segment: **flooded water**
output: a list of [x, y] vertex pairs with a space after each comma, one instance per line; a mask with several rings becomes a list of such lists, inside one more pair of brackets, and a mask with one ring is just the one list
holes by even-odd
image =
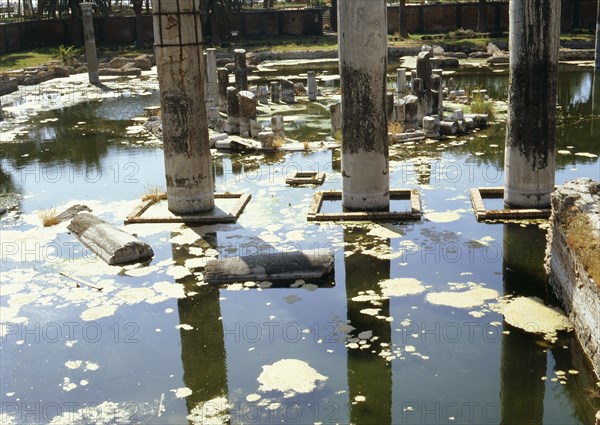
[[[419, 189], [424, 216], [421, 221], [378, 225], [366, 223], [308, 223], [305, 218], [317, 187], [285, 187], [285, 177], [296, 171], [326, 171], [327, 179], [321, 189], [341, 189], [339, 152], [326, 151], [265, 154], [214, 153], [216, 191], [247, 192], [253, 197], [236, 224], [186, 228], [176, 224], [130, 225], [124, 228], [152, 245], [155, 258], [143, 268], [107, 267], [67, 232], [65, 223], [49, 228], [40, 227], [36, 210], [82, 203], [106, 220], [120, 226], [149, 186], [165, 186], [161, 146], [136, 128], [144, 106], [158, 104], [157, 82], [151, 77], [142, 90], [23, 116], [14, 142], [0, 144], [0, 188], [19, 203], [2, 218], [1, 357], [2, 423], [351, 423], [589, 424], [600, 407], [600, 385], [573, 332], [559, 331], [552, 336], [522, 331], [541, 325], [533, 321], [517, 328], [505, 322], [501, 306], [520, 297], [537, 297], [550, 306], [559, 305], [547, 283], [543, 266], [546, 222], [502, 224], [478, 223], [470, 207], [469, 188], [503, 184], [504, 122], [469, 135], [432, 143], [407, 143], [390, 147], [391, 187]], [[557, 183], [584, 176], [600, 179], [599, 82], [593, 91], [593, 72], [571, 66], [560, 71]], [[335, 279], [325, 283], [298, 282], [283, 287], [265, 282], [249, 282], [215, 288], [204, 283], [201, 269], [208, 258], [297, 249], [332, 249], [335, 254]], [[285, 114], [287, 135], [300, 140], [323, 140], [329, 133], [328, 98], [311, 105], [303, 99]], [[493, 97], [503, 98], [507, 91], [507, 73], [465, 69], [452, 75], [460, 88], [485, 87]], [[102, 291], [77, 286], [63, 272], [102, 287]], [[12, 131], [9, 119], [2, 131]]]

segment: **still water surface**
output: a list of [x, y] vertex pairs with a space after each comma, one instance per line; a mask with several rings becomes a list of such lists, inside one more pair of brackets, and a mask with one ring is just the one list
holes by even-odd
[[[536, 296], [549, 305], [558, 305], [542, 270], [546, 229], [543, 221], [526, 225], [477, 223], [471, 210], [467, 191], [474, 186], [502, 186], [504, 123], [467, 136], [439, 142], [397, 145], [390, 148], [391, 188], [419, 188], [425, 214], [421, 222], [384, 224], [310, 224], [304, 219], [316, 188], [286, 188], [284, 177], [297, 169], [328, 172], [323, 189], [340, 189], [339, 153], [328, 151], [264, 154], [217, 153], [214, 158], [216, 191], [249, 192], [253, 198], [236, 224], [184, 229], [177, 225], [138, 225], [125, 228], [154, 246], [155, 256], [148, 268], [137, 272], [107, 267], [83, 249], [61, 226], [57, 231], [39, 230], [35, 211], [55, 206], [59, 210], [75, 202], [88, 204], [99, 216], [120, 225], [148, 185], [164, 186], [162, 149], [143, 133], [128, 132], [145, 107], [159, 103], [156, 84], [147, 96], [129, 95], [39, 113], [28, 121], [28, 132], [17, 137], [18, 143], [0, 145], [1, 191], [21, 194], [19, 210], [2, 219], [2, 329], [0, 394], [4, 421], [72, 423], [329, 423], [506, 423], [589, 424], [600, 407], [600, 387], [573, 333], [561, 332], [554, 343], [507, 325], [493, 307], [498, 299], [487, 299], [467, 309], [428, 303], [427, 294], [486, 287], [504, 295]], [[203, 284], [201, 269], [186, 260], [218, 253], [221, 257], [292, 248], [335, 250], [335, 278], [322, 285], [298, 282], [294, 287], [210, 287]], [[600, 178], [600, 120], [599, 115], [600, 83], [593, 89], [593, 72], [579, 68], [563, 68], [559, 80], [560, 121], [558, 143], [557, 184], [576, 177]], [[312, 105], [301, 100], [286, 116], [288, 137], [321, 141], [329, 134], [328, 99]], [[507, 74], [465, 69], [453, 76], [460, 88], [485, 87], [493, 97], [503, 99], [507, 91]], [[403, 277], [422, 288], [414, 293], [382, 297], [382, 281]], [[78, 287], [58, 273], [63, 270], [106, 288], [101, 292]]]

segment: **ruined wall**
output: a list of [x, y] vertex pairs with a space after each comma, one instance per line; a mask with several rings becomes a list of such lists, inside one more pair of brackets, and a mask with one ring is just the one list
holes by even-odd
[[[222, 34], [226, 35], [235, 30], [241, 36], [263, 36], [284, 35], [313, 36], [322, 34], [323, 18], [323, 10], [318, 8], [312, 9], [265, 11], [247, 11], [222, 23]], [[82, 42], [82, 25], [81, 21], [74, 22], [69, 19], [58, 19], [54, 20], [29, 21], [6, 24], [0, 24], [0, 54], [38, 47], [78, 44]], [[93, 19], [97, 44], [123, 44], [134, 43], [136, 39], [135, 17], [113, 17]], [[141, 18], [143, 41], [153, 43], [152, 17], [144, 14]]]
[[[600, 377], [600, 313], [600, 288], [590, 277], [583, 267], [574, 253], [567, 244], [562, 226], [561, 213], [573, 206], [586, 213], [591, 220], [593, 226], [600, 227], [600, 183], [587, 179], [578, 179], [567, 183], [555, 191], [552, 196], [552, 215], [550, 219], [550, 228], [546, 253], [546, 267], [549, 277], [551, 286], [561, 301], [565, 310], [574, 326], [578, 338], [584, 350], [590, 359], [597, 376]], [[599, 233], [600, 229], [596, 228]]]

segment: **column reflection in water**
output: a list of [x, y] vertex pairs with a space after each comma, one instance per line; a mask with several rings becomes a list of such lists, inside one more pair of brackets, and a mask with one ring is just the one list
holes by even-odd
[[[178, 300], [178, 310], [180, 323], [189, 325], [194, 328], [190, 330], [181, 329], [181, 355], [184, 374], [183, 379], [185, 386], [192, 390], [192, 394], [186, 398], [188, 414], [193, 416], [202, 423], [222, 419], [227, 420], [227, 401], [228, 393], [225, 344], [223, 327], [221, 319], [220, 292], [218, 287], [209, 285], [198, 286], [192, 282], [187, 283], [188, 277], [177, 282], [186, 286], [186, 292], [195, 291], [195, 295]], [[186, 246], [178, 249], [173, 248], [173, 259], [178, 262], [182, 262], [190, 256]], [[207, 239], [205, 234], [202, 239]]]
[[[352, 301], [360, 291], [373, 290], [380, 294], [378, 282], [390, 278], [390, 261], [364, 255], [360, 251], [344, 258], [346, 282], [347, 310], [347, 317], [350, 321], [350, 325], [354, 327], [353, 336], [357, 335], [361, 332], [371, 330], [379, 339], [369, 343], [371, 347], [364, 349], [356, 348], [347, 350], [348, 381], [351, 423], [360, 424], [376, 424], [383, 425], [391, 423], [392, 392], [392, 371], [391, 364], [378, 354], [382, 350], [381, 343], [391, 344], [391, 323], [383, 319], [362, 313], [361, 310], [374, 307], [373, 303]], [[356, 227], [345, 227], [344, 232], [344, 241], [348, 249], [361, 238], [366, 238], [367, 229]], [[382, 300], [378, 315], [390, 317], [389, 300]], [[364, 396], [366, 401], [353, 403], [356, 396]]]
[[[503, 328], [511, 333], [502, 335], [501, 360], [501, 423], [505, 425], [520, 424], [543, 424], [544, 400], [545, 383], [540, 378], [546, 375], [547, 357], [544, 347], [539, 344], [543, 342], [542, 337], [513, 328], [504, 321]], [[546, 294], [543, 263], [546, 240], [545, 236], [546, 232], [535, 225], [522, 227], [518, 224], [505, 224], [503, 236], [503, 283], [505, 295], [511, 294], [515, 296], [536, 296], [545, 300]]]

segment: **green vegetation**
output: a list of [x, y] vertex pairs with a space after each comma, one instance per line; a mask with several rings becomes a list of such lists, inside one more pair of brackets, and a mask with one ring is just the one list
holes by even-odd
[[60, 45], [54, 57], [59, 60], [60, 60], [63, 65], [71, 66], [75, 62], [76, 58], [80, 53], [80, 49], [75, 48], [75, 46], [68, 46]]
[[248, 38], [231, 43], [222, 43], [220, 47], [233, 48], [243, 48], [249, 51], [257, 52], [264, 51], [270, 51], [283, 52], [303, 50], [338, 50], [337, 35], [324, 35], [322, 36], [308, 36], [302, 37], [288, 36]]
[[600, 250], [600, 237], [595, 233], [591, 223], [586, 216], [575, 209], [564, 217], [567, 243], [573, 250], [590, 276], [600, 288], [600, 261], [598, 261], [598, 253]]
[[55, 49], [49, 48], [39, 48], [32, 50], [12, 53], [2, 54], [0, 57], [0, 72], [29, 67], [34, 67], [52, 61], [56, 52]]
[[472, 97], [470, 107], [471, 113], [478, 114], [487, 114], [490, 121], [494, 121], [496, 113], [495, 105], [493, 101], [485, 98], [484, 94], [477, 92]]

